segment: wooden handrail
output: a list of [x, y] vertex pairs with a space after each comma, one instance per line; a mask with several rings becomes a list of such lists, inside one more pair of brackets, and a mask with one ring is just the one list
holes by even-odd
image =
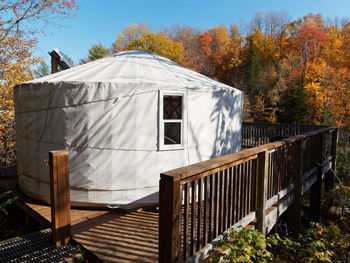
[[323, 128], [327, 128], [327, 126], [305, 125], [296, 125], [273, 123], [256, 123], [242, 122], [242, 147], [246, 148], [259, 146], [260, 145], [279, 140], [293, 136], [307, 133], [314, 130], [318, 130]]
[[291, 127], [295, 126], [310, 127], [314, 127], [318, 129], [321, 128], [329, 127], [330, 126], [323, 125], [319, 125], [301, 124], [296, 124], [278, 123], [274, 123], [256, 122], [243, 122], [243, 124], [248, 125], [258, 125], [275, 126], [287, 126]]
[[290, 143], [300, 140], [306, 137], [321, 133], [326, 131], [330, 131], [338, 128], [333, 126], [331, 127], [327, 127], [320, 129], [308, 132], [302, 135], [298, 135], [288, 138], [262, 145], [256, 147], [243, 150], [239, 152], [234, 153], [218, 157], [211, 159], [198, 163], [186, 166], [161, 173], [161, 177], [167, 176], [174, 177], [178, 177], [178, 179], [183, 180], [186, 178], [218, 168], [222, 166], [242, 160], [266, 151], [268, 151], [284, 145]]

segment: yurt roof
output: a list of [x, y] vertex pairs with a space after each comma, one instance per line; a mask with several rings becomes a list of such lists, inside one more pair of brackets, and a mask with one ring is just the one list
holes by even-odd
[[27, 82], [28, 84], [68, 82], [81, 83], [95, 82], [102, 83], [112, 83], [155, 84], [177, 86], [183, 88], [208, 88], [229, 90], [234, 88], [214, 80], [203, 75], [183, 67], [166, 58], [162, 57], [151, 52], [136, 50], [125, 51], [91, 62], [84, 64], [53, 74], [49, 75]]

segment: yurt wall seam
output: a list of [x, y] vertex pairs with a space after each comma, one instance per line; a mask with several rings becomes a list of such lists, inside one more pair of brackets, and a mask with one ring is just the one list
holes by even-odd
[[30, 140], [36, 142], [42, 143], [53, 144], [58, 146], [69, 147], [74, 147], [74, 150], [78, 148], [84, 148], [100, 150], [120, 151], [128, 151], [147, 152], [157, 152], [157, 150], [156, 149], [152, 150], [138, 149], [134, 149], [116, 148], [99, 147], [93, 146], [89, 146], [83, 145], [73, 146], [68, 144], [58, 143], [40, 140], [38, 140], [24, 136], [20, 134], [16, 135], [19, 136], [25, 139]]
[[[69, 147], [74, 147], [74, 149], [83, 148], [93, 149], [100, 150], [120, 151], [133, 152], [131, 151], [138, 152], [158, 152], [158, 150], [156, 149], [146, 150], [148, 149], [134, 149], [116, 148], [100, 147], [94, 146], [90, 146], [80, 145], [74, 146], [67, 144], [58, 143], [40, 140], [38, 140], [18, 134], [17, 136], [22, 137], [22, 138], [36, 142], [42, 143], [53, 144], [58, 146]], [[199, 147], [197, 146], [191, 146], [191, 147], [187, 145], [188, 146], [184, 149], [198, 149]], [[210, 142], [204, 143], [202, 142], [200, 147], [210, 145], [212, 143]], [[222, 139], [225, 137], [218, 137], [218, 139]], [[178, 151], [176, 150], [168, 150], [171, 151]]]
[[130, 97], [137, 95], [142, 95], [144, 94], [156, 92], [156, 90], [151, 90], [153, 91], [148, 91], [137, 93], [135, 93], [131, 95], [120, 96], [104, 99], [103, 99], [92, 101], [76, 104], [65, 106], [56, 107], [48, 108], [44, 108], [36, 110], [28, 111], [24, 111], [16, 112], [16, 114], [27, 113], [43, 111], [48, 110], [60, 109], [73, 107], [77, 107], [88, 104], [97, 103], [106, 101], [110, 100], [114, 100], [118, 99], [118, 100], [123, 98]]
[[[82, 103], [65, 106], [56, 107], [48, 108], [44, 108], [35, 110], [27, 111], [17, 111], [16, 114], [26, 113], [37, 112], [46, 110], [57, 109], [73, 107], [77, 107], [88, 104], [101, 102], [111, 100], [120, 99], [128, 97], [150, 93], [159, 91], [155, 89], [156, 90], [151, 90], [142, 92], [132, 93], [134, 94], [129, 94], [122, 96], [118, 96], [110, 98], [103, 99], [92, 101], [84, 102]], [[224, 92], [228, 92], [220, 89], [216, 90], [213, 92], [209, 92], [194, 90], [191, 89], [191, 92], [196, 93], [205, 93]], [[52, 88], [56, 88], [55, 86], [54, 83], [52, 83], [48, 82], [47, 84], [52, 85], [55, 87]], [[17, 87], [22, 87], [22, 85], [21, 85]], [[95, 82], [98, 83], [102, 83], [100, 82]], [[63, 82], [58, 82], [61, 83]], [[50, 93], [51, 95], [51, 90]]]

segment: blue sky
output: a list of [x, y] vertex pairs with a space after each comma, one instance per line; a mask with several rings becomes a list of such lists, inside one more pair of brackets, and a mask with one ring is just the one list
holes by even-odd
[[199, 29], [211, 28], [222, 24], [226, 25], [249, 21], [257, 11], [285, 11], [294, 19], [301, 17], [311, 12], [320, 13], [325, 17], [350, 17], [350, 0], [268, 0], [247, 0], [243, 1], [231, 0], [175, 0], [171, 1], [163, 0], [135, 0], [131, 1], [119, 0], [76, 0], [81, 8], [76, 12], [79, 16], [59, 22], [63, 26], [59, 29], [51, 27], [46, 30], [45, 36], [39, 36], [39, 42], [35, 55], [43, 57], [49, 63], [48, 51], [54, 48], [58, 48], [69, 56], [76, 62], [87, 56], [88, 50], [92, 44], [100, 43], [109, 48], [117, 36], [124, 28], [133, 23], [143, 23], [149, 25], [154, 32], [158, 32], [164, 27], [176, 24], [187, 25]]

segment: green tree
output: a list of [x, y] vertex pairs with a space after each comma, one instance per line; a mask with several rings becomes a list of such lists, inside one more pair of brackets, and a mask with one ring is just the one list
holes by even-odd
[[259, 77], [261, 69], [256, 49], [255, 44], [254, 44], [252, 39], [250, 39], [249, 42], [249, 48], [247, 57], [246, 61], [245, 80], [246, 87], [250, 98], [251, 103], [253, 103], [256, 96], [259, 95]]
[[93, 61], [104, 57], [108, 55], [110, 52], [111, 51], [107, 48], [106, 48], [101, 44], [96, 44], [98, 45], [94, 45], [89, 49], [89, 53], [88, 57], [89, 61]]
[[310, 105], [308, 93], [307, 95], [304, 85], [303, 79], [294, 91], [287, 90], [282, 96], [277, 115], [278, 122], [282, 123], [299, 124], [309, 124], [312, 120], [312, 106]]
[[43, 61], [41, 62], [40, 62], [37, 68], [38, 69], [34, 71], [34, 75], [37, 79], [38, 78], [51, 74], [49, 66]]

